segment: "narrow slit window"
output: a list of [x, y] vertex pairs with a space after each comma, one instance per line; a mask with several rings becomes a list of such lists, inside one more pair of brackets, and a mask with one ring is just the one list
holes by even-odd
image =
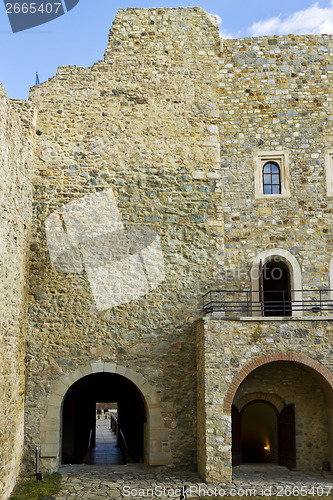
[[280, 168], [278, 164], [274, 162], [267, 162], [263, 167], [263, 195], [281, 194], [281, 183]]

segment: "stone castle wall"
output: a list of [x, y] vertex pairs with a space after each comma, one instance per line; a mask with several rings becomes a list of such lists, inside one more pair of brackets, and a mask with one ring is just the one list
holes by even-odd
[[23, 450], [24, 423], [25, 353], [27, 286], [28, 238], [31, 219], [31, 186], [33, 170], [34, 128], [34, 113], [31, 105], [20, 101], [9, 101], [5, 92], [0, 85], [0, 175], [1, 179], [0, 186], [1, 215], [0, 232], [0, 316], [1, 320], [0, 335], [0, 398], [1, 402], [0, 417], [1, 438], [0, 443], [0, 498], [7, 499], [18, 476]]
[[[33, 148], [28, 104], [15, 103], [25, 121], [25, 133], [5, 97], [1, 99], [5, 193], [9, 214], [4, 263], [12, 251], [17, 267], [9, 267], [6, 281], [5, 325], [16, 318], [7, 330], [17, 340], [4, 350], [7, 387], [13, 387], [9, 368], [16, 359], [17, 380], [23, 381], [22, 335], [24, 320], [25, 245], [24, 224], [29, 227], [29, 181], [33, 180], [33, 221], [30, 251], [30, 283], [27, 352], [32, 355], [26, 387], [26, 458], [31, 462], [36, 444], [42, 444], [42, 463], [45, 468], [56, 468], [60, 461], [61, 409], [66, 390], [80, 378], [102, 371], [124, 375], [139, 388], [151, 413], [151, 442], [144, 443], [152, 464], [192, 465], [199, 455], [199, 474], [210, 481], [231, 480], [231, 404], [235, 398], [261, 391], [274, 392], [282, 386], [280, 370], [262, 366], [237, 392], [229, 392], [247, 366], [260, 367], [259, 357], [266, 355], [273, 361], [297, 362], [299, 366], [289, 365], [281, 397], [286, 403], [297, 400], [296, 420], [302, 431], [297, 434], [298, 465], [316, 469], [329, 456], [323, 433], [333, 424], [331, 406], [325, 407], [323, 394], [331, 401], [331, 316], [323, 320], [198, 320], [202, 314], [201, 296], [209, 287], [249, 291], [254, 285], [250, 272], [259, 255], [278, 254], [291, 263], [292, 284], [305, 288], [329, 287], [332, 252], [332, 192], [328, 192], [325, 156], [333, 148], [331, 83], [333, 39], [328, 36], [266, 37], [220, 42], [216, 21], [200, 8], [176, 9], [120, 9], [112, 26], [104, 59], [90, 67], [60, 67], [55, 77], [31, 90], [30, 99], [38, 111], [35, 173], [31, 172]], [[111, 306], [104, 290], [110, 291], [105, 251], [121, 265], [126, 240], [132, 244], [128, 259], [134, 262], [136, 251], [155, 272], [155, 286], [133, 297], [133, 266], [128, 266], [125, 280], [114, 294], [124, 298]], [[268, 198], [258, 193], [260, 155], [283, 157], [283, 196]], [[310, 451], [310, 415], [305, 412], [301, 378], [314, 390], [311, 408], [319, 407], [315, 429], [319, 447]], [[12, 486], [22, 449], [9, 431], [6, 449], [15, 449], [13, 465], [8, 462], [8, 484]], [[157, 236], [153, 258], [146, 255], [141, 245]], [[7, 391], [7, 399], [19, 393], [17, 411], [21, 415], [23, 386]], [[9, 158], [17, 165], [17, 187], [13, 188]], [[103, 219], [97, 206], [102, 199], [111, 216]], [[103, 236], [114, 228], [113, 248]], [[17, 442], [22, 438], [22, 420], [18, 418]], [[292, 377], [297, 383], [289, 393]], [[320, 367], [323, 376], [313, 375]]]
[[[255, 258], [261, 251], [277, 247], [290, 251], [296, 258], [302, 270], [303, 288], [329, 287], [329, 267], [333, 252], [332, 225], [333, 198], [327, 195], [325, 164], [325, 151], [333, 146], [332, 133], [333, 121], [332, 80], [333, 68], [332, 63], [333, 37], [324, 36], [291, 36], [248, 38], [241, 40], [225, 40], [221, 62], [220, 100], [221, 168], [224, 197], [225, 246], [220, 257], [222, 283], [229, 289], [250, 289], [250, 269]], [[289, 166], [290, 196], [272, 199], [255, 197], [255, 168], [254, 153], [264, 151], [281, 151], [289, 153]]]
[[[113, 363], [138, 372], [157, 393], [167, 435], [162, 442], [171, 450], [173, 465], [188, 465], [196, 461], [196, 384], [195, 339], [190, 326], [192, 320], [201, 315], [201, 296], [206, 286], [213, 282], [216, 245], [211, 236], [214, 226], [219, 224], [216, 208], [221, 194], [215, 189], [219, 166], [218, 111], [218, 58], [220, 45], [217, 26], [202, 9], [131, 9], [119, 12], [113, 25], [105, 60], [89, 68], [63, 67], [52, 80], [32, 89], [30, 98], [38, 109], [36, 176], [34, 180], [33, 252], [30, 265], [29, 350], [35, 356], [27, 386], [26, 424], [31, 456], [33, 444], [40, 441], [40, 421], [47, 413], [49, 393], [65, 375], [93, 362]], [[97, 311], [86, 272], [80, 275], [57, 272], [52, 268], [45, 233], [45, 221], [51, 214], [70, 202], [112, 189], [126, 232], [148, 227], [159, 235], [164, 259], [165, 280], [147, 295], [103, 311]], [[56, 464], [59, 458], [59, 434], [55, 433], [42, 453], [45, 465]]]
[[[331, 36], [261, 37], [255, 39], [225, 40], [220, 62], [220, 137], [221, 137], [221, 185], [224, 218], [224, 241], [222, 239], [219, 253], [219, 285], [217, 287], [227, 291], [249, 291], [258, 289], [258, 274], [259, 255], [263, 260], [268, 254], [282, 256], [289, 263], [292, 288], [303, 288], [303, 290], [333, 287], [330, 282], [330, 263], [332, 258], [332, 196], [328, 192], [327, 168], [325, 164], [326, 152], [332, 148], [332, 65], [331, 63], [333, 40]], [[228, 396], [228, 389], [233, 380], [241, 379], [239, 374], [246, 365], [264, 355], [276, 353], [282, 356], [289, 352], [305, 353], [314, 360], [323, 363], [326, 373], [323, 378], [332, 376], [331, 345], [332, 343], [331, 320], [294, 323], [292, 321], [249, 321], [243, 318], [238, 321], [229, 321], [227, 318], [198, 324], [198, 456], [200, 474], [208, 480], [231, 480], [231, 404], [235, 395]], [[328, 459], [329, 451], [326, 448], [322, 422], [326, 419], [326, 438], [331, 420], [331, 406], [323, 409], [321, 416], [314, 417], [316, 403], [309, 401], [306, 390], [300, 391], [299, 398], [309, 402], [313, 418], [317, 418], [312, 429], [309, 423], [299, 423], [301, 413], [306, 420], [306, 413], [294, 393], [297, 433], [297, 467], [321, 468], [321, 461]], [[257, 191], [262, 170], [256, 167], [259, 155], [282, 155], [289, 167], [282, 171], [282, 183], [288, 184], [282, 196], [268, 197]], [[244, 389], [248, 393], [264, 390], [285, 396], [284, 385], [278, 382], [278, 367], [273, 378], [265, 380], [265, 374], [261, 373], [261, 385], [257, 384], [255, 391], [248, 380]], [[229, 295], [229, 299], [241, 303], [246, 300], [246, 294]], [[311, 448], [311, 457], [309, 457], [310, 442], [322, 442], [320, 449]], [[253, 314], [240, 309], [239, 317]], [[294, 390], [289, 383], [289, 395]], [[303, 294], [305, 301], [310, 295]], [[311, 432], [317, 433], [315, 440]]]

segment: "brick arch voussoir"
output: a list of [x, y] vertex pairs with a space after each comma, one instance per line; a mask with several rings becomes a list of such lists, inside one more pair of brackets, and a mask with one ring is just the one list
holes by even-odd
[[279, 396], [277, 394], [271, 393], [254, 392], [246, 395], [240, 398], [237, 402], [232, 402], [237, 408], [240, 413], [246, 405], [254, 401], [264, 401], [272, 404], [277, 410], [280, 413], [285, 406], [285, 401]]
[[309, 368], [317, 373], [325, 381], [332, 393], [332, 400], [331, 405], [333, 405], [333, 376], [332, 372], [320, 363], [306, 355], [290, 351], [287, 352], [281, 352], [263, 355], [256, 358], [243, 367], [233, 379], [226, 393], [224, 401], [224, 412], [230, 415], [234, 398], [239, 387], [248, 375], [257, 368], [266, 364], [276, 361], [289, 361], [294, 362]]

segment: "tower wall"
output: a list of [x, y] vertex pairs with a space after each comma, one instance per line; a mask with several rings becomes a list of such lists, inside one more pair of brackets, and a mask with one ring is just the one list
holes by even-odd
[[[172, 452], [172, 465], [189, 465], [196, 462], [196, 380], [195, 339], [190, 326], [193, 320], [201, 315], [201, 295], [214, 277], [216, 244], [212, 236], [215, 227], [220, 228], [216, 207], [220, 196], [216, 187], [219, 166], [218, 111], [218, 60], [220, 44], [216, 21], [199, 8], [184, 9], [129, 9], [118, 13], [110, 33], [110, 39], [105, 59], [90, 68], [62, 67], [53, 79], [32, 89], [29, 97], [39, 109], [37, 157], [34, 196], [33, 237], [36, 249], [31, 258], [30, 274], [31, 296], [29, 315], [29, 349], [37, 359], [27, 385], [27, 409], [26, 428], [31, 444], [40, 440], [40, 419], [48, 416], [49, 393], [64, 375], [95, 362], [112, 362], [140, 373], [158, 394], [163, 423], [156, 445], [155, 455], [150, 455], [150, 463], [162, 464], [162, 451]], [[165, 276], [157, 287], [130, 300], [99, 310], [94, 299], [86, 267], [82, 274], [59, 272], [52, 267], [46, 239], [45, 222], [52, 213], [58, 213], [67, 203], [113, 191], [124, 231], [129, 239], [138, 230], [151, 230], [160, 237]], [[54, 468], [59, 462], [59, 436], [49, 432], [49, 441], [42, 443], [42, 461], [47, 468]], [[119, 287], [125, 289], [133, 277], [133, 267], [128, 266], [128, 280]], [[85, 225], [93, 206], [79, 214]], [[87, 249], [87, 240], [80, 247]]]
[[[205, 412], [199, 410], [199, 469], [207, 480], [231, 480], [231, 405], [235, 400], [227, 393], [231, 382], [239, 379], [241, 368], [251, 363], [255, 366], [260, 357], [274, 353], [278, 359], [303, 353], [323, 364], [327, 377], [331, 378], [331, 311], [308, 307], [319, 295], [318, 289], [323, 289], [327, 301], [333, 296], [327, 290], [332, 287], [332, 221], [333, 205], [331, 184], [332, 164], [332, 55], [333, 43], [332, 36], [291, 36], [249, 38], [238, 40], [225, 40], [220, 65], [220, 103], [221, 181], [223, 196], [224, 239], [219, 256], [219, 300], [233, 302], [234, 309], [225, 311], [225, 318], [211, 320], [197, 326], [198, 351], [201, 355], [198, 377], [198, 399], [205, 402]], [[287, 318], [264, 318], [259, 308], [259, 264], [269, 258], [278, 258], [288, 265], [292, 294], [294, 322]], [[315, 438], [308, 439], [300, 424], [296, 440], [296, 465], [300, 467], [321, 469], [321, 462], [329, 458], [329, 451], [324, 446], [314, 447]], [[263, 166], [270, 161], [279, 164], [281, 177], [281, 193], [271, 197], [263, 194]], [[326, 440], [333, 442], [327, 421], [331, 422], [331, 406], [325, 409]], [[318, 419], [311, 430], [318, 433], [318, 440], [324, 443], [323, 422]], [[269, 381], [268, 393], [279, 393], [277, 384]], [[300, 402], [295, 402], [296, 420], [302, 411]], [[262, 380], [255, 390], [263, 390], [268, 381]], [[256, 391], [248, 385], [241, 389], [248, 394]], [[304, 463], [305, 449], [311, 450], [311, 457]], [[255, 313], [252, 308], [251, 301], [257, 301]], [[305, 390], [303, 404], [308, 401]], [[289, 386], [290, 395], [295, 387]], [[314, 403], [311, 411], [316, 412]]]
[[[332, 133], [333, 121], [332, 81], [333, 67], [331, 61], [333, 46], [332, 36], [291, 36], [248, 38], [241, 40], [225, 40], [221, 64], [220, 100], [221, 170], [224, 198], [225, 242], [224, 256], [221, 260], [221, 280], [227, 287], [237, 289], [251, 289], [250, 269], [256, 257], [260, 252], [275, 248], [285, 249], [294, 255], [302, 270], [303, 288], [330, 287], [330, 275], [329, 268], [333, 250], [332, 227], [333, 195], [328, 193], [325, 155], [333, 146]], [[285, 177], [289, 184], [289, 195], [273, 198], [256, 196], [255, 153], [270, 152], [275, 153], [287, 153], [289, 157]]]

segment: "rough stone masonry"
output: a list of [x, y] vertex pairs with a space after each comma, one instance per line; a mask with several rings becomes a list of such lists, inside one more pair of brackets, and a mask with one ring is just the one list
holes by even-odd
[[[292, 317], [261, 318], [239, 299], [236, 307], [245, 307], [241, 314], [202, 317], [202, 295], [210, 289], [249, 292], [259, 302], [258, 269], [272, 258], [280, 259], [288, 273], [291, 305], [300, 304], [310, 289], [333, 289], [332, 242], [333, 147], [332, 132], [332, 36], [291, 36], [221, 41], [216, 19], [197, 7], [172, 9], [120, 9], [111, 28], [104, 59], [90, 67], [60, 67], [55, 77], [31, 90], [28, 103], [10, 102], [1, 90], [1, 195], [4, 207], [1, 223], [1, 348], [3, 355], [1, 386], [3, 391], [1, 457], [3, 498], [7, 498], [19, 470], [23, 446], [23, 396], [25, 390], [25, 463], [31, 467], [36, 445], [41, 445], [41, 462], [44, 470], [55, 470], [62, 461], [63, 443], [65, 397], [88, 380], [107, 380], [126, 385], [142, 402], [143, 450], [141, 459], [149, 466], [197, 468], [206, 481], [230, 481], [232, 469], [232, 406], [239, 411], [259, 399], [274, 406], [277, 413], [291, 403], [295, 408], [296, 442], [296, 468], [321, 469], [323, 461], [332, 460], [332, 315], [305, 317], [305, 309], [292, 310]], [[279, 167], [281, 190], [277, 195], [265, 196], [263, 167], [272, 162]], [[110, 268], [119, 278], [112, 289], [115, 298], [110, 308], [99, 290], [110, 290]], [[103, 288], [94, 286], [94, 267], [97, 262], [106, 264], [95, 272]], [[131, 285], [144, 266], [147, 272], [137, 288]], [[108, 236], [110, 228], [116, 229], [111, 240]], [[52, 251], [49, 242], [60, 241]]]
[[24, 421], [25, 363], [26, 318], [28, 263], [28, 239], [31, 223], [31, 195], [33, 171], [35, 132], [34, 126], [35, 116], [32, 104], [16, 101], [9, 101], [2, 87], [0, 85], [0, 143], [1, 153], [0, 157], [1, 185], [0, 193], [1, 209], [0, 240], [0, 326], [0, 398], [1, 402], [0, 417], [1, 438], [0, 443], [0, 498], [7, 498], [15, 483], [23, 453]]

